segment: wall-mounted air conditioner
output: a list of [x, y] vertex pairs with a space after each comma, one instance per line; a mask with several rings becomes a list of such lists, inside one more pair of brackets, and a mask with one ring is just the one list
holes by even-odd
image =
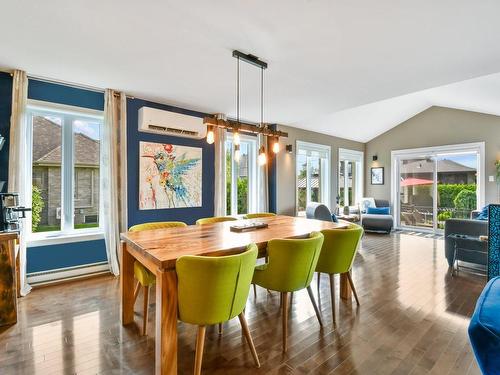
[[146, 107], [142, 107], [139, 111], [139, 131], [172, 136], [186, 137], [198, 139], [205, 138], [207, 130], [202, 118], [163, 110]]

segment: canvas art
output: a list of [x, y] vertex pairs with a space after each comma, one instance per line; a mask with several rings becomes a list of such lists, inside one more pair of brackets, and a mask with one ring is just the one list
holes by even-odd
[[384, 168], [382, 167], [372, 167], [371, 170], [371, 184], [374, 185], [383, 185], [384, 183]]
[[202, 207], [202, 148], [147, 142], [140, 142], [139, 156], [140, 160], [139, 177], [139, 206], [140, 210], [151, 209], [161, 209], [191, 207]]

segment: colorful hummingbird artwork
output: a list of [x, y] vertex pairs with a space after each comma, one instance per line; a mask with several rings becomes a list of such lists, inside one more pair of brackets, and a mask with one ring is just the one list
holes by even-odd
[[139, 201], [140, 209], [156, 209], [190, 207], [201, 207], [202, 171], [202, 148], [145, 142], [140, 142], [140, 182]]

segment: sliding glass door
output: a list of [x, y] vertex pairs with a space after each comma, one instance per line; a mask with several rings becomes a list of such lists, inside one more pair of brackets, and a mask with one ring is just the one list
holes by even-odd
[[396, 219], [398, 227], [429, 231], [442, 231], [446, 220], [453, 218], [469, 218], [472, 211], [477, 209], [482, 203], [483, 199], [482, 166], [484, 162], [481, 144], [436, 147], [420, 150], [404, 150], [393, 152], [393, 201], [396, 214]]

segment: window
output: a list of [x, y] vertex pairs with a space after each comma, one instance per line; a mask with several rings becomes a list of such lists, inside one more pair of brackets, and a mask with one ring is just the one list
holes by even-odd
[[28, 121], [31, 137], [31, 166], [32, 190], [32, 233], [48, 232], [52, 235], [79, 232], [86, 229], [99, 227], [100, 195], [99, 183], [101, 125], [102, 127], [102, 113], [97, 111], [83, 110], [48, 104], [43, 106], [33, 105], [28, 106]]
[[313, 202], [323, 203], [330, 207], [330, 177], [329, 173], [330, 163], [330, 146], [321, 145], [298, 141], [297, 142], [296, 173], [297, 201], [297, 209], [298, 215], [304, 215], [308, 203]]
[[339, 152], [338, 201], [339, 207], [342, 208], [345, 206], [353, 206], [358, 203], [363, 195], [363, 160], [364, 156], [363, 152], [339, 148]]
[[256, 211], [257, 198], [256, 194], [257, 190], [257, 141], [255, 137], [240, 135], [240, 161], [234, 159], [234, 144], [232, 135], [229, 134], [226, 141], [226, 209], [227, 215], [236, 215], [245, 214]]

